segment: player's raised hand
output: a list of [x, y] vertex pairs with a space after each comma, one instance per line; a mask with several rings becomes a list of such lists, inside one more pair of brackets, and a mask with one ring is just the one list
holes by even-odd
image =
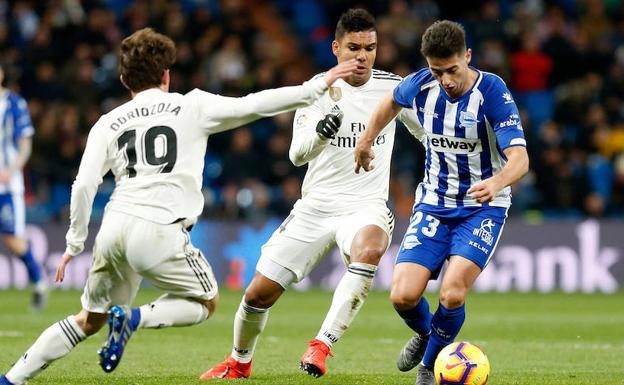
[[358, 63], [356, 59], [352, 59], [347, 61], [339, 63], [339, 64], [333, 67], [325, 73], [324, 79], [327, 85], [330, 86], [339, 78], [344, 78], [352, 74], [357, 67]]
[[371, 164], [371, 162], [375, 157], [374, 152], [370, 144], [365, 143], [363, 140], [359, 140], [356, 146], [354, 151], [355, 169], [356, 174], [359, 174], [360, 168], [367, 172], [374, 169], [374, 165]]
[[55, 278], [55, 282], [62, 282], [64, 278], [65, 273], [65, 269], [73, 257], [73, 256], [70, 255], [66, 253], [64, 253], [58, 266], [56, 272]]
[[492, 201], [496, 196], [496, 195], [504, 186], [500, 185], [499, 180], [500, 179], [495, 176], [489, 178], [479, 182], [475, 184], [468, 189], [467, 194], [480, 203], [484, 203]]
[[317, 123], [316, 130], [317, 134], [327, 139], [334, 139], [341, 125], [343, 114], [341, 110], [336, 114], [328, 114], [321, 120]]

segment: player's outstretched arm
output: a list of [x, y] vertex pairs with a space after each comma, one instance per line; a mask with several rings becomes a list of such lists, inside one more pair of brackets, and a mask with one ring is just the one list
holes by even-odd
[[373, 113], [369, 121], [365, 130], [359, 138], [354, 151], [355, 167], [355, 172], [358, 173], [361, 168], [368, 172], [375, 167], [370, 163], [374, 158], [374, 153], [372, 149], [372, 144], [375, 139], [387, 124], [396, 117], [401, 110], [401, 106], [394, 102], [393, 91], [390, 91], [380, 102]]
[[70, 225], [66, 237], [66, 254], [73, 256], [80, 254], [84, 248], [84, 243], [88, 234], [88, 226], [92, 208], [93, 201], [99, 185], [102, 181], [103, 177], [109, 169], [106, 159], [106, 138], [96, 125], [91, 130], [87, 140], [87, 144], [80, 164], [78, 173], [75, 180], [72, 185], [70, 208]]
[[66, 267], [72, 259], [74, 257], [66, 252], [65, 252], [62, 257], [57, 268], [55, 276], [55, 282], [61, 282], [64, 280], [65, 272]]
[[195, 98], [196, 96], [202, 114], [200, 118], [211, 133], [225, 131], [251, 122], [261, 118], [275, 115], [309, 105], [321, 97], [337, 79], [349, 76], [357, 67], [357, 61], [353, 59], [339, 64], [328, 71], [323, 78], [314, 79], [298, 86], [292, 86], [266, 90], [238, 98], [220, 96], [197, 90], [193, 91]]
[[513, 184], [522, 178], [528, 172], [529, 166], [529, 159], [525, 146], [514, 146], [506, 148], [503, 152], [507, 158], [507, 162], [500, 172], [487, 179], [473, 185], [467, 192], [474, 199], [481, 203], [489, 202], [493, 200], [498, 192], [504, 188]]

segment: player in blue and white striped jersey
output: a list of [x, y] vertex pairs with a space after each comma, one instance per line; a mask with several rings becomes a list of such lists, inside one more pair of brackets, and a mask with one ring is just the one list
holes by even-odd
[[[356, 173], [361, 168], [368, 172], [374, 166], [369, 163], [374, 157], [371, 144], [381, 129], [404, 107], [414, 109], [425, 131], [426, 173], [423, 182], [417, 187], [414, 211], [397, 257], [392, 286], [391, 299], [397, 312], [416, 333], [400, 353], [397, 365], [401, 371], [410, 370], [420, 362], [416, 385], [430, 385], [434, 383], [432, 368], [437, 355], [442, 348], [453, 341], [465, 319], [464, 301], [468, 291], [493, 254], [502, 231], [511, 201], [511, 186], [528, 171], [528, 156], [518, 109], [504, 82], [497, 76], [469, 66], [472, 52], [465, 46], [465, 32], [460, 24], [449, 21], [438, 21], [428, 28], [422, 38], [421, 52], [428, 62], [428, 67], [406, 77], [378, 106], [355, 149]], [[437, 278], [445, 260], [449, 261], [440, 291], [440, 302], [436, 314], [430, 315], [428, 303], [422, 296], [428, 280]]]
[[[34, 133], [33, 127], [26, 102], [20, 95], [0, 86], [0, 232], [4, 243], [10, 250], [24, 262], [31, 282], [35, 288], [33, 299], [33, 306], [37, 311], [43, 307], [45, 300], [46, 285], [41, 275], [40, 266], [34, 258], [25, 236], [25, 217], [23, 167], [26, 163], [31, 153], [31, 138]], [[4, 77], [4, 72], [0, 67], [0, 85]]]

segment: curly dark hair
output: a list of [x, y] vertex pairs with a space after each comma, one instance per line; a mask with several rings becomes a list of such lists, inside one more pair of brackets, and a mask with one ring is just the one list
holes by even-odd
[[135, 92], [154, 87], [158, 87], [161, 83], [163, 72], [171, 67], [174, 63], [176, 59], [176, 50], [174, 42], [168, 37], [162, 34], [156, 32], [150, 28], [144, 28], [137, 31], [122, 41], [119, 52], [119, 71], [126, 86]]
[[422, 37], [421, 52], [425, 57], [442, 58], [448, 58], [456, 54], [461, 54], [466, 50], [465, 35], [464, 27], [459, 23], [447, 20], [442, 20], [434, 23], [426, 29]]
[[335, 39], [338, 40], [346, 33], [353, 32], [372, 31], [376, 31], [375, 20], [373, 16], [366, 10], [361, 8], [352, 8], [343, 13], [338, 21], [335, 33]]

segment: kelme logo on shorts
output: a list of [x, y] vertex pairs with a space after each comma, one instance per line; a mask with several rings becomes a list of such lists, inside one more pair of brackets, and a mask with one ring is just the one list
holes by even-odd
[[480, 139], [474, 139], [460, 138], [449, 136], [434, 134], [428, 134], [429, 142], [431, 147], [434, 151], [458, 154], [478, 153], [482, 152], [482, 147]]

